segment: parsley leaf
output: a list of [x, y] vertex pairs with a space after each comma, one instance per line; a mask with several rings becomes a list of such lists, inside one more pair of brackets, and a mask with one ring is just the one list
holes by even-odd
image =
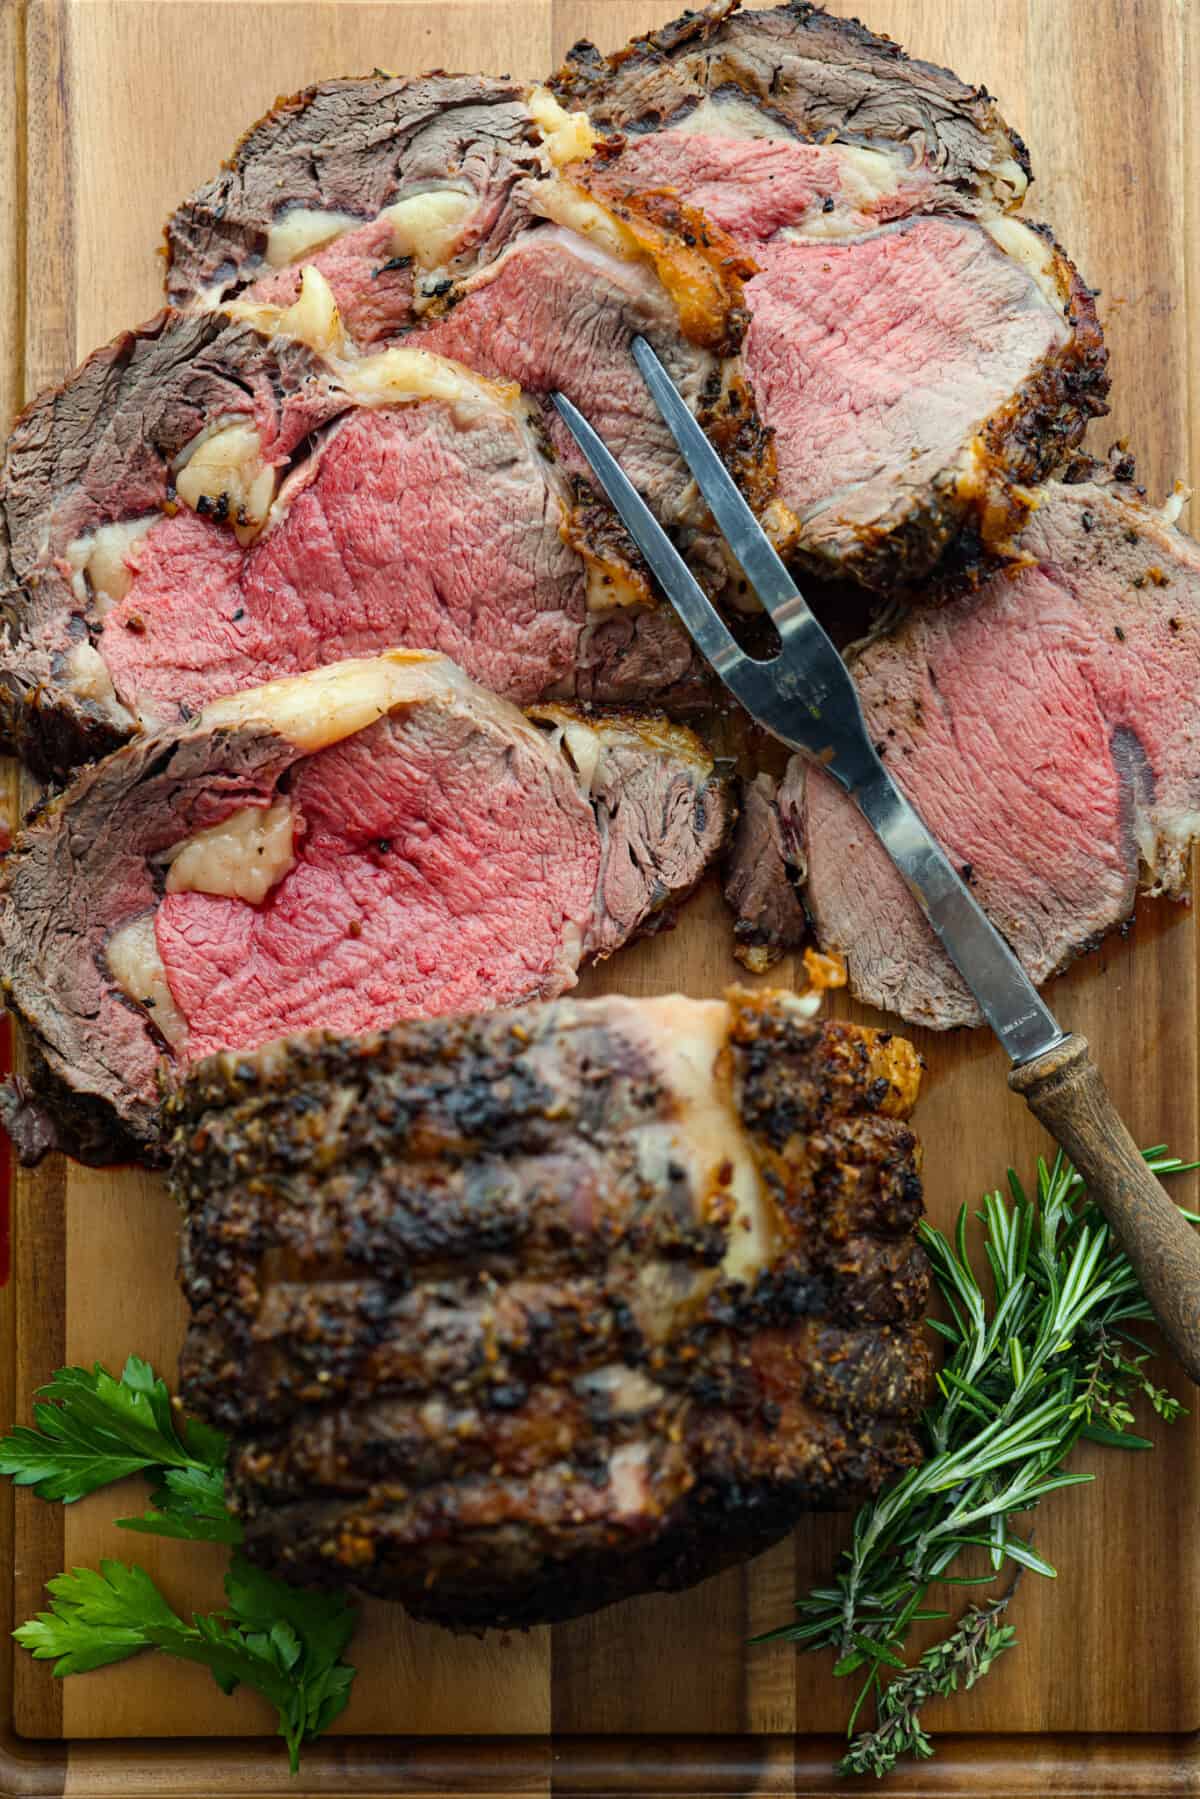
[[235, 1554], [225, 1582], [229, 1611], [194, 1616], [189, 1624], [174, 1612], [145, 1570], [113, 1560], [102, 1560], [99, 1572], [79, 1568], [48, 1583], [52, 1608], [19, 1628], [14, 1637], [38, 1659], [55, 1659], [54, 1675], [64, 1677], [113, 1664], [151, 1647], [208, 1668], [224, 1693], [244, 1683], [275, 1705], [294, 1773], [303, 1741], [322, 1732], [346, 1706], [355, 1671], [341, 1660], [356, 1623], [356, 1611], [339, 1595], [311, 1594], [273, 1579]]
[[153, 1649], [207, 1667], [226, 1694], [244, 1683], [275, 1705], [294, 1773], [302, 1741], [321, 1733], [346, 1706], [356, 1670], [341, 1659], [356, 1625], [356, 1612], [343, 1596], [298, 1590], [252, 1566], [238, 1551], [243, 1527], [225, 1504], [224, 1477], [228, 1445], [223, 1434], [178, 1412], [165, 1384], [149, 1364], [131, 1355], [118, 1379], [102, 1366], [58, 1370], [35, 1406], [35, 1428], [17, 1427], [0, 1442], [0, 1471], [44, 1498], [70, 1503], [130, 1474], [141, 1473], [151, 1482], [151, 1508], [140, 1517], [118, 1519], [120, 1526], [134, 1532], [228, 1544], [233, 1552], [225, 1583], [229, 1609], [184, 1620], [171, 1607], [144, 1569], [115, 1560], [102, 1560], [99, 1571], [78, 1568], [47, 1583], [52, 1606], [16, 1630], [13, 1636], [37, 1659], [52, 1659], [57, 1678], [87, 1672]]
[[225, 1503], [223, 1469], [187, 1467], [163, 1469], [151, 1493], [152, 1508], [140, 1517], [119, 1518], [116, 1522], [121, 1528], [142, 1533], [198, 1541], [212, 1541], [236, 1545], [242, 1541], [243, 1533], [239, 1520], [230, 1513]]
[[179, 1434], [168, 1389], [149, 1364], [131, 1355], [119, 1379], [98, 1363], [90, 1370], [78, 1367], [61, 1368], [41, 1391], [42, 1402], [34, 1405], [35, 1428], [17, 1427], [0, 1441], [0, 1471], [19, 1485], [32, 1486], [39, 1497], [69, 1503], [131, 1474], [169, 1468], [204, 1470], [223, 1469], [226, 1445], [220, 1434], [193, 1423], [186, 1427], [186, 1439]]

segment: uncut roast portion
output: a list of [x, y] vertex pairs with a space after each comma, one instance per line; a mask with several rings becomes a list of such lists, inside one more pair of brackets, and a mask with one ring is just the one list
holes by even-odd
[[184, 1208], [182, 1279], [192, 1318], [180, 1368], [184, 1403], [232, 1435], [229, 1488], [251, 1558], [292, 1580], [350, 1586], [400, 1600], [417, 1616], [458, 1628], [525, 1626], [575, 1615], [644, 1590], [685, 1586], [778, 1540], [807, 1508], [852, 1500], [919, 1458], [913, 1423], [928, 1392], [929, 1354], [920, 1329], [928, 1277], [913, 1230], [922, 1210], [917, 1147], [908, 1123], [920, 1061], [902, 1038], [817, 1019], [814, 995], [732, 991], [725, 1001], [599, 999], [407, 1025], [353, 1040], [321, 1033], [201, 1062], [169, 1104], [174, 1189]]

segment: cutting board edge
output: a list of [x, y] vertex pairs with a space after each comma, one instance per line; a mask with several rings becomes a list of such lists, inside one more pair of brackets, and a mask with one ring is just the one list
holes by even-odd
[[[130, 1794], [175, 1796], [204, 1793], [207, 1799], [318, 1799], [335, 1792], [344, 1799], [471, 1798], [487, 1795], [545, 1799], [676, 1799], [701, 1794], [736, 1799], [788, 1794], [819, 1799], [852, 1790], [832, 1771], [842, 1739], [828, 1736], [711, 1738], [675, 1737], [400, 1739], [373, 1737], [329, 1739], [307, 1750], [299, 1778], [292, 1778], [272, 1742], [253, 1738], [223, 1740], [217, 1748], [205, 1740], [77, 1742], [58, 1745], [31, 1744], [0, 1729], [0, 1799], [69, 1793], [73, 1799], [129, 1799]], [[1129, 1736], [1060, 1733], [1051, 1735], [963, 1735], [941, 1738], [935, 1763], [907, 1764], [889, 1777], [888, 1790], [904, 1799], [936, 1794], [987, 1794], [989, 1799], [1021, 1799], [1053, 1790], [1057, 1799], [1113, 1799], [1119, 1794], [1145, 1799], [1200, 1793], [1200, 1734]]]

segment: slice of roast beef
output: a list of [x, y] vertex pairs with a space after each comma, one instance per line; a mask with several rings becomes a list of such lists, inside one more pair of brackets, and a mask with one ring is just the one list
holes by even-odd
[[176, 306], [220, 303], [256, 283], [283, 280], [264, 297], [288, 293], [289, 269], [299, 258], [319, 255], [352, 335], [365, 344], [392, 333], [418, 297], [417, 284], [446, 278], [494, 255], [526, 219], [522, 185], [544, 169], [545, 157], [525, 86], [502, 78], [432, 74], [412, 80], [379, 76], [321, 83], [280, 104], [243, 137], [220, 175], [193, 194], [173, 215], [167, 228], [167, 298]]
[[740, 10], [740, 0], [712, 0], [607, 56], [586, 40], [576, 44], [550, 86], [566, 103], [585, 109], [596, 128], [640, 135], [672, 128], [739, 137], [779, 137], [892, 151], [903, 145], [909, 170], [957, 196], [956, 211], [999, 212], [1020, 201], [1031, 175], [1027, 151], [984, 89], [972, 88], [949, 71], [909, 57], [892, 41], [802, 0], [763, 10]]
[[780, 498], [800, 517], [796, 551], [809, 568], [886, 589], [923, 577], [953, 539], [969, 531], [989, 553], [1006, 554], [1029, 511], [1028, 487], [1057, 468], [1104, 405], [1106, 360], [1092, 295], [1047, 230], [1010, 216], [1025, 187], [1024, 153], [987, 98], [848, 23], [804, 5], [741, 14], [722, 3], [607, 58], [580, 45], [555, 84], [563, 97], [590, 106], [593, 121], [628, 133], [598, 145], [590, 187], [612, 201], [656, 188], [683, 198], [733, 237], [759, 268], [745, 290], [752, 318], [745, 346], [746, 369], [764, 419], [775, 432]]
[[[868, 648], [854, 666], [868, 724], [889, 769], [921, 812], [1036, 982], [1042, 984], [1130, 914], [1139, 882], [1176, 898], [1188, 894], [1190, 845], [1200, 829], [1200, 548], [1135, 489], [1126, 457], [1121, 480], [1097, 466], [1074, 471], [1086, 478], [1049, 484], [1020, 542], [1025, 564], [943, 604], [915, 611], [896, 634]], [[806, 903], [822, 946], [845, 955], [852, 989], [863, 1000], [935, 1029], [980, 1022], [976, 1004], [925, 924], [904, 885], [854, 808], [830, 779], [793, 762], [778, 796], [786, 844], [807, 872]]]
[[919, 1328], [928, 1281], [913, 1229], [921, 1211], [916, 1144], [907, 1123], [920, 1063], [902, 1039], [817, 1020], [809, 996], [732, 993], [726, 1002], [608, 997], [449, 1021], [415, 1022], [356, 1041], [315, 1033], [255, 1054], [206, 1060], [172, 1101], [172, 1183], [186, 1213], [181, 1268], [192, 1320], [180, 1368], [185, 1402], [233, 1436], [229, 1488], [251, 1558], [294, 1581], [361, 1587], [453, 1628], [526, 1626], [568, 1617], [647, 1589], [684, 1586], [780, 1538], [806, 1509], [855, 1499], [919, 1457], [912, 1425], [928, 1392], [929, 1356]]
[[556, 189], [567, 223], [545, 222], [522, 233], [420, 338], [367, 356], [346, 342], [328, 284], [312, 270], [291, 307], [235, 302], [232, 311], [165, 315], [92, 356], [64, 387], [37, 400], [15, 427], [0, 484], [0, 595], [8, 636], [0, 651], [0, 691], [10, 740], [42, 768], [60, 769], [147, 726], [185, 717], [216, 694], [326, 662], [402, 644], [445, 651], [498, 691], [521, 702], [548, 693], [604, 702], [694, 704], [708, 692], [706, 673], [672, 613], [659, 613], [646, 573], [609, 513], [599, 506], [548, 396], [561, 387], [592, 414], [713, 592], [729, 584], [729, 567], [688, 474], [628, 355], [633, 333], [649, 336], [764, 515], [787, 537], [786, 509], [772, 507], [773, 462], [734, 355], [742, 324], [736, 263], [716, 244], [685, 241], [674, 208], [626, 209], [620, 220], [565, 183]]
[[[65, 1126], [58, 1138], [95, 1159], [156, 1148], [160, 1078], [219, 1048], [247, 1049], [297, 1029], [373, 1030], [406, 1016], [474, 1010], [565, 990], [585, 957], [603, 956], [663, 920], [721, 847], [730, 811], [724, 784], [693, 734], [658, 720], [604, 719], [549, 705], [526, 714], [472, 684], [445, 658], [395, 651], [376, 660], [350, 661], [211, 703], [191, 723], [145, 735], [84, 772], [68, 790], [33, 816], [4, 864], [0, 889], [0, 981], [44, 1074], [44, 1097]], [[27, 1092], [10, 1092], [8, 1107], [21, 1143], [36, 1148]]]
[[764, 973], [785, 953], [803, 946], [810, 932], [799, 893], [804, 871], [788, 861], [793, 842], [785, 843], [777, 803], [778, 781], [761, 770], [753, 779], [743, 782], [738, 820], [732, 837], [724, 885], [725, 898], [734, 915], [735, 956], [753, 973]]

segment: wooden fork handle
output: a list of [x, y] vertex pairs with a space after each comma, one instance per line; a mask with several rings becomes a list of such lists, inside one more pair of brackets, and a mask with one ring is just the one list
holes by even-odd
[[1060, 1045], [1011, 1071], [1010, 1086], [1024, 1097], [1033, 1113], [1052, 1135], [1085, 1181], [1090, 1197], [1103, 1212], [1136, 1273], [1167, 1341], [1190, 1378], [1200, 1385], [1200, 1234], [1188, 1224], [1144, 1161], [1111, 1100], [1084, 1038], [1072, 1034]]

